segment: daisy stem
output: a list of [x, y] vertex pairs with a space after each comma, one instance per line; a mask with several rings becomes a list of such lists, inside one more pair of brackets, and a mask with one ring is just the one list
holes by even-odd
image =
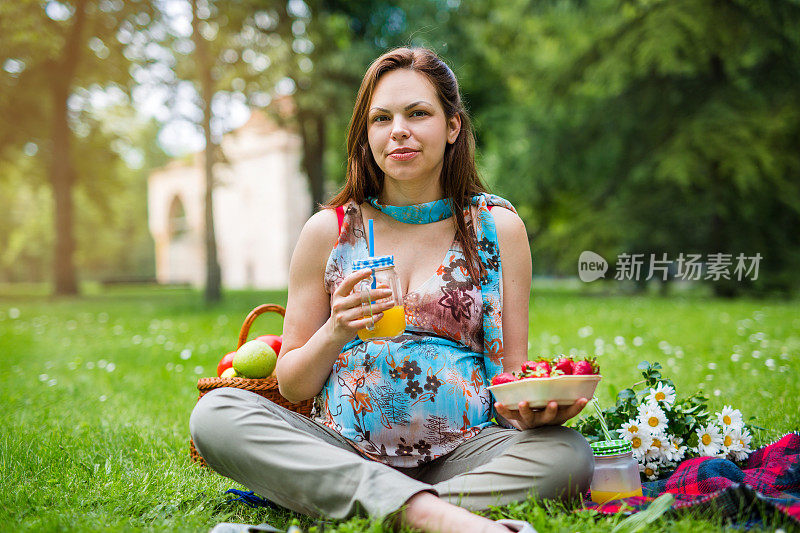
[[604, 417], [598, 403], [594, 398], [592, 402], [597, 413], [600, 422], [601, 428], [607, 440], [614, 440], [609, 433]]

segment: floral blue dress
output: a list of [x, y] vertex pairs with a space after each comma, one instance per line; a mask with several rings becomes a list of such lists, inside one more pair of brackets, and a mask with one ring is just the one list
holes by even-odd
[[[481, 287], [471, 279], [461, 245], [454, 239], [439, 268], [422, 286], [404, 296], [406, 333], [394, 338], [376, 338], [364, 341], [357, 337], [344, 347], [315, 403], [315, 419], [346, 437], [365, 456], [396, 467], [417, 466], [447, 453], [491, 423], [493, 414], [491, 393], [486, 389], [492, 376], [501, 371], [502, 345], [484, 346], [484, 317], [488, 316], [500, 325], [500, 311], [484, 305]], [[351, 273], [354, 261], [369, 255], [360, 205], [351, 202], [345, 206], [339, 239], [328, 259], [324, 279], [327, 292], [332, 294], [345, 277]], [[499, 267], [499, 253], [495, 244], [494, 257]]]

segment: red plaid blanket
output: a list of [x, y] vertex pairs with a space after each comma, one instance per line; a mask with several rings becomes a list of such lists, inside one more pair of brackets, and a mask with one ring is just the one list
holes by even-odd
[[645, 509], [654, 498], [667, 491], [675, 496], [672, 510], [691, 508], [706, 508], [721, 512], [724, 517], [736, 522], [744, 522], [744, 526], [756, 524], [764, 517], [777, 511], [789, 517], [796, 525], [800, 525], [800, 433], [790, 433], [773, 443], [759, 449], [751, 454], [744, 469], [725, 459], [704, 457], [684, 460], [668, 478], [643, 484], [643, 496], [611, 501], [599, 506], [585, 498], [584, 509], [593, 509], [605, 514], [612, 514], [623, 511], [631, 514]]

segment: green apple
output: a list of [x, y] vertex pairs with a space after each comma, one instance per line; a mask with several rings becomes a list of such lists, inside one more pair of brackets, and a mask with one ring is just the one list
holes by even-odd
[[277, 355], [273, 349], [266, 343], [256, 340], [252, 340], [241, 346], [237, 351], [233, 359], [233, 367], [238, 374], [246, 378], [263, 378], [267, 377], [274, 371], [277, 360]]
[[239, 377], [239, 375], [233, 367], [230, 367], [225, 370], [224, 370], [220, 376], [222, 378], [228, 378]]

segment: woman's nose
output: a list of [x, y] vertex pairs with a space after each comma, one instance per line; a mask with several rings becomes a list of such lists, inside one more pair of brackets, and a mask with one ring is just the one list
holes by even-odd
[[409, 131], [405, 122], [401, 119], [394, 119], [391, 135], [393, 140], [403, 139], [409, 137]]

